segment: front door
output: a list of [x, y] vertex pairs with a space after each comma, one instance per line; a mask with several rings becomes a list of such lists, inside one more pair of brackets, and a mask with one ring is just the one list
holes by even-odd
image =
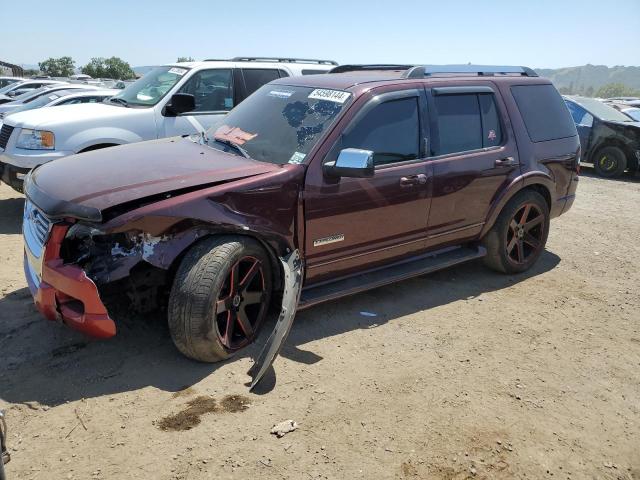
[[321, 173], [321, 161], [311, 164], [305, 187], [305, 210], [306, 232], [305, 237], [306, 283], [311, 284], [330, 277], [349, 274], [364, 268], [375, 267], [423, 249], [430, 202], [430, 168], [421, 147], [425, 136], [421, 121], [426, 104], [423, 90], [412, 89], [372, 96], [355, 116], [334, 148], [324, 161], [332, 160], [331, 156], [348, 147], [374, 151], [375, 172], [373, 178], [329, 178]]
[[427, 93], [429, 101], [433, 174], [433, 195], [428, 225], [429, 247], [477, 236], [481, 230], [493, 202], [501, 191], [520, 173], [517, 146], [507, 116], [499, 113], [505, 111], [504, 104], [490, 82], [480, 82], [477, 86], [430, 88]]
[[164, 116], [160, 111], [158, 120], [159, 137], [168, 137], [187, 134], [200, 133], [208, 129], [235, 105], [233, 74], [232, 69], [222, 69], [211, 69], [201, 70], [193, 74], [176, 93], [186, 93], [194, 96], [196, 108], [192, 111], [176, 116]]
[[574, 121], [579, 137], [582, 151], [584, 156], [586, 154], [592, 132], [594, 119], [592, 115], [586, 110], [584, 108], [569, 100], [564, 100]]

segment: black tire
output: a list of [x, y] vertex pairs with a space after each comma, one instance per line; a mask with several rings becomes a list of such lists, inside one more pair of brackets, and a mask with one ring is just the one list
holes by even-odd
[[[536, 191], [527, 189], [515, 195], [504, 207], [492, 228], [482, 240], [482, 244], [487, 250], [487, 254], [484, 258], [485, 265], [499, 272], [510, 274], [520, 273], [528, 269], [537, 261], [544, 249], [548, 236], [550, 221], [549, 208], [546, 201], [542, 195]], [[520, 238], [518, 231], [524, 231], [526, 224], [531, 230], [524, 232]], [[537, 247], [533, 247], [534, 240], [537, 240]], [[512, 226], [515, 221], [516, 229]], [[522, 219], [527, 214], [527, 218]], [[522, 251], [522, 255], [517, 254]]]
[[600, 176], [607, 178], [613, 178], [623, 174], [627, 167], [627, 160], [624, 151], [617, 147], [613, 146], [609, 146], [601, 148], [597, 151], [593, 158], [593, 162], [596, 173]]
[[[204, 362], [215, 362], [225, 360], [254, 340], [267, 313], [272, 293], [272, 277], [269, 257], [258, 242], [248, 237], [238, 236], [223, 236], [204, 239], [189, 250], [178, 267], [169, 298], [168, 321], [171, 336], [177, 348], [187, 357]], [[246, 264], [259, 263], [260, 272], [249, 283], [255, 291], [241, 291], [239, 286], [236, 294], [230, 286], [233, 282], [232, 268], [235, 268], [236, 286], [243, 279], [249, 277]], [[234, 308], [237, 319], [231, 335], [227, 337], [223, 331], [225, 322], [229, 321], [225, 316], [233, 315]], [[236, 296], [243, 298], [251, 295], [261, 300], [248, 305], [243, 302], [235, 306]], [[256, 320], [251, 324], [253, 335], [246, 335], [241, 316], [245, 323], [250, 316]], [[259, 295], [255, 285], [261, 284], [264, 292]], [[227, 303], [221, 308], [223, 313], [217, 312], [221, 303]]]

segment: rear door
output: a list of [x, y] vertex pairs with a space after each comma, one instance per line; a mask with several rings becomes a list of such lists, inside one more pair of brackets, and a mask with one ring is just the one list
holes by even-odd
[[492, 83], [479, 81], [477, 85], [467, 86], [447, 86], [427, 88], [427, 95], [429, 103], [431, 138], [431, 161], [433, 168], [433, 195], [428, 224], [429, 246], [474, 236], [480, 233], [494, 198], [520, 173], [518, 153], [504, 104], [497, 89]]
[[386, 93], [374, 96], [363, 106], [345, 129], [341, 138], [324, 161], [333, 160], [342, 148], [356, 148], [374, 151], [375, 172], [373, 178], [332, 178], [322, 175], [320, 164], [313, 163], [305, 184], [305, 239], [306, 283], [309, 284], [362, 270], [363, 266], [371, 268], [423, 250], [430, 202], [430, 168], [423, 148], [425, 99], [423, 89], [412, 89]]

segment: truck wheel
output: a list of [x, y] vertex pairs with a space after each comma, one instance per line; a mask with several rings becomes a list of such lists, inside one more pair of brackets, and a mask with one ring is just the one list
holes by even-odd
[[482, 240], [483, 245], [487, 250], [487, 254], [484, 259], [485, 264], [494, 270], [509, 274], [522, 272], [530, 268], [537, 260], [544, 249], [548, 236], [550, 220], [549, 208], [545, 199], [538, 192], [531, 190], [525, 190], [515, 195], [504, 207], [492, 228]]
[[267, 313], [272, 293], [272, 281], [270, 261], [264, 250], [258, 242], [250, 238], [239, 236], [224, 236], [205, 239], [191, 248], [181, 262], [177, 271], [169, 298], [168, 323], [172, 338], [177, 348], [186, 356], [202, 362], [217, 362], [228, 358], [253, 341]]
[[609, 146], [598, 150], [593, 161], [596, 173], [600, 176], [608, 178], [616, 177], [622, 174], [625, 170], [627, 166], [627, 162], [625, 154], [619, 147]]

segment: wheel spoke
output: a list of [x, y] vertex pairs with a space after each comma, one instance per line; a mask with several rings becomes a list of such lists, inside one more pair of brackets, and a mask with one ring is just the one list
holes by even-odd
[[245, 291], [260, 270], [261, 268], [261, 262], [256, 259], [242, 280], [238, 283], [238, 288], [241, 292]]
[[531, 209], [531, 206], [532, 205], [528, 204], [524, 206], [524, 211], [520, 219], [520, 225], [524, 225], [526, 222], [526, 221]]
[[228, 311], [227, 304], [228, 298], [224, 298], [226, 299], [221, 299], [217, 300], [215, 305], [216, 311], [215, 309], [216, 314], [220, 314]]
[[532, 220], [524, 224], [524, 229], [527, 233], [528, 232], [535, 227], [539, 225], [543, 222], [543, 216], [544, 215], [540, 214]]
[[519, 240], [517, 242], [517, 248], [518, 262], [523, 263], [524, 261], [524, 245], [523, 241]]
[[245, 292], [243, 295], [244, 305], [249, 305], [258, 304], [262, 302], [263, 297], [263, 293], [262, 291], [259, 291], [255, 292]]
[[510, 242], [508, 243], [507, 248], [507, 253], [510, 255], [512, 252], [518, 241], [517, 236], [514, 235]]
[[526, 233], [524, 237], [524, 242], [528, 244], [532, 247], [537, 250], [538, 249], [540, 245], [540, 241], [534, 237], [530, 234]]
[[515, 232], [518, 226], [518, 224], [515, 219], [513, 219], [511, 220], [510, 224], [510, 228]]
[[238, 323], [240, 327], [244, 333], [247, 338], [250, 338], [253, 334], [253, 328], [248, 317], [243, 305], [237, 312], [237, 317]]
[[232, 266], [230, 273], [230, 297], [233, 297], [238, 290], [239, 280], [239, 261]]
[[226, 322], [225, 333], [223, 339], [223, 344], [229, 348], [233, 347], [232, 346], [232, 338], [234, 333], [236, 320], [236, 313], [230, 310], [228, 313]]

